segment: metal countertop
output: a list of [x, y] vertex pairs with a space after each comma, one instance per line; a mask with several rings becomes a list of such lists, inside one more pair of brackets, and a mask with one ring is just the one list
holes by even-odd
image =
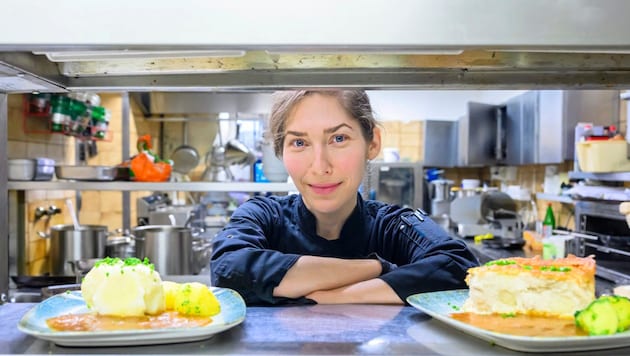
[[[520, 353], [497, 346], [455, 330], [444, 324], [411, 307], [384, 305], [323, 305], [268, 307], [248, 307], [246, 320], [239, 325], [204, 341], [175, 344], [144, 346], [77, 348], [61, 347], [49, 342], [26, 335], [19, 331], [16, 326], [22, 316], [36, 304], [26, 303], [11, 303], [0, 306], [0, 352], [8, 354], [219, 354], [349, 354], [455, 355], [462, 352], [468, 355], [515, 355]], [[597, 355], [617, 355], [630, 353], [630, 348], [597, 351]], [[576, 354], [593, 355], [589, 353], [571, 353]]]

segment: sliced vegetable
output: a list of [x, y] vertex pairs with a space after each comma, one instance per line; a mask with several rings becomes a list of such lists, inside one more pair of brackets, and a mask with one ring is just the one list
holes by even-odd
[[586, 308], [576, 312], [575, 317], [576, 325], [591, 335], [606, 335], [624, 331], [630, 328], [630, 299], [620, 296], [606, 295], [600, 297], [589, 304]]

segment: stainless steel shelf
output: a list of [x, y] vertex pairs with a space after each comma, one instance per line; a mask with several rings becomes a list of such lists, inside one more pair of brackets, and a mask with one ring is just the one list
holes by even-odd
[[537, 200], [541, 200], [557, 202], [572, 204], [574, 203], [573, 199], [567, 196], [563, 196], [554, 194], [538, 193], [536, 193], [536, 196]]
[[244, 182], [172, 182], [156, 183], [134, 182], [121, 181], [103, 182], [67, 181], [8, 181], [8, 190], [56, 190], [107, 191], [197, 191], [202, 192], [211, 191], [230, 192], [234, 191], [245, 192], [284, 192], [296, 190], [295, 185], [288, 183], [266, 183]]
[[592, 180], [607, 181], [617, 181], [619, 182], [630, 181], [630, 172], [619, 172], [601, 173], [581, 172], [573, 171], [568, 174], [570, 180], [588, 179]]

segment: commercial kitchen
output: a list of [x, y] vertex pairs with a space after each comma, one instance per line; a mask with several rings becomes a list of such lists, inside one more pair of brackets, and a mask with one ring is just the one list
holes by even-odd
[[[422, 210], [470, 247], [481, 262], [515, 256], [529, 257], [544, 252], [528, 236], [538, 230], [548, 207], [555, 213], [559, 233], [572, 237], [563, 254], [596, 255], [598, 294], [611, 292], [614, 287], [630, 283], [630, 221], [618, 210], [621, 202], [630, 201], [625, 188], [630, 180], [627, 124], [630, 77], [629, 3], [614, 0], [540, 1], [458, 0], [320, 1], [297, 8], [293, 2], [281, 0], [262, 2], [239, 0], [219, 4], [193, 0], [90, 3], [89, 8], [77, 0], [7, 2], [0, 11], [0, 163], [0, 236], [0, 354], [37, 354], [162, 353], [175, 354], [467, 354], [500, 355], [526, 352], [619, 354], [630, 350], [630, 338], [600, 339], [513, 339], [460, 330], [411, 306], [370, 305], [249, 306], [242, 321], [206, 336], [185, 331], [168, 335], [172, 342], [160, 345], [157, 337], [128, 334], [110, 338], [91, 335], [85, 340], [51, 342], [49, 332], [29, 334], [20, 330], [25, 315], [50, 297], [78, 289], [81, 278], [101, 257], [150, 257], [165, 280], [210, 282], [208, 262], [213, 235], [225, 224], [234, 208], [253, 195], [291, 194], [296, 190], [263, 134], [273, 91], [294, 88], [365, 88], [384, 129], [382, 154], [372, 164], [361, 190], [363, 196]], [[124, 167], [144, 143], [151, 143], [151, 153], [174, 162], [168, 179], [135, 182]], [[87, 227], [78, 236], [81, 247], [72, 251], [63, 247], [75, 242], [74, 226]], [[73, 106], [78, 114], [59, 108]], [[593, 142], [606, 141], [603, 150]]]

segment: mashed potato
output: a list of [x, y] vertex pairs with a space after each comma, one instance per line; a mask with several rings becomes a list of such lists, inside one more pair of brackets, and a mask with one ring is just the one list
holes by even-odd
[[142, 261], [136, 258], [128, 258], [124, 260], [117, 258], [106, 258], [97, 262], [84, 278], [81, 285], [81, 291], [88, 308], [101, 315], [122, 316], [141, 316], [147, 314], [155, 315], [165, 311], [165, 301], [162, 283], [159, 273], [154, 270], [154, 266], [146, 259]]

